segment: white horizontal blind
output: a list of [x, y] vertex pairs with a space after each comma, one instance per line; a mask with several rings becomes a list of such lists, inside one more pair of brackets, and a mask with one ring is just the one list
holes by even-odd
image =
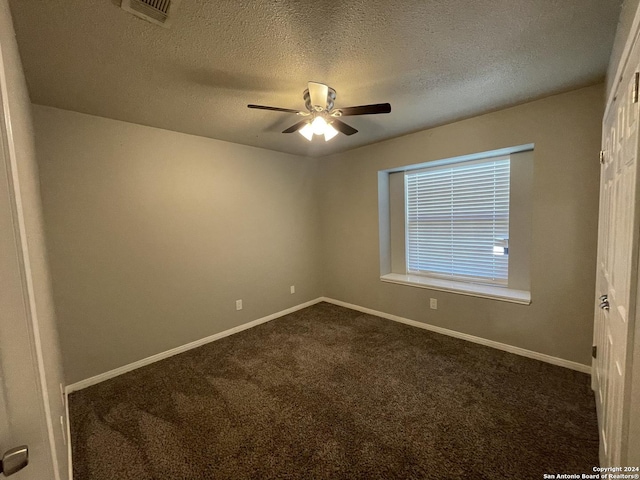
[[493, 248], [496, 243], [509, 237], [509, 206], [510, 158], [502, 157], [485, 160], [435, 167], [406, 173], [406, 192], [407, 266], [408, 272], [470, 282], [507, 285], [508, 276], [508, 255], [495, 255]]

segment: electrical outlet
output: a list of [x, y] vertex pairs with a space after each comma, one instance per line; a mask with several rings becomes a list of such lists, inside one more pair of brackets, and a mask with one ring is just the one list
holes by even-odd
[[430, 308], [436, 310], [437, 310], [438, 306], [437, 303], [437, 299], [435, 298], [430, 298]]
[[295, 285], [291, 285], [290, 288], [290, 292], [291, 294], [295, 294]]
[[236, 301], [236, 310], [242, 310], [243, 306], [242, 301], [241, 299], [237, 300]]

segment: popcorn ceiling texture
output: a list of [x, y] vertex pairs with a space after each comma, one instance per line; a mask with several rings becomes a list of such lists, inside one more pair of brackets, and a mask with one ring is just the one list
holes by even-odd
[[[11, 7], [31, 97], [35, 103], [300, 155], [326, 155], [603, 80], [620, 11], [620, 0], [416, 0], [412, 1], [366, 0], [339, 2], [324, 0], [275, 1], [259, 0], [183, 0], [170, 30], [154, 25], [119, 9], [118, 0], [10, 0]], [[318, 138], [310, 144], [299, 135], [284, 135], [279, 132], [296, 122], [295, 115], [246, 109], [248, 102], [297, 109], [303, 108], [302, 93], [308, 80], [323, 82], [337, 89], [336, 107], [383, 102], [392, 103], [392, 114], [352, 118], [348, 121], [361, 132], [351, 137], [342, 136], [326, 144]]]
[[70, 406], [75, 480], [216, 479], [340, 479], [525, 480], [542, 479], [544, 473], [590, 473], [598, 461], [598, 438], [595, 406], [588, 375], [325, 303], [320, 304], [123, 375], [70, 395]]

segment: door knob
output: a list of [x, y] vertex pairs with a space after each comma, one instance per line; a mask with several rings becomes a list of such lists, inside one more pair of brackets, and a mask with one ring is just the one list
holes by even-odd
[[0, 472], [5, 476], [10, 476], [27, 466], [29, 460], [28, 447], [25, 445], [19, 447], [13, 448], [5, 452], [0, 462]]
[[608, 295], [606, 294], [604, 294], [599, 297], [600, 302], [603, 302], [608, 300]]
[[609, 304], [608, 300], [605, 300], [600, 303], [600, 308], [608, 311], [610, 307], [609, 308]]

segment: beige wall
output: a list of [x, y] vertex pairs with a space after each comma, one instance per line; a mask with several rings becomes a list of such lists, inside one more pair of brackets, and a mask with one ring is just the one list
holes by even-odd
[[[512, 108], [424, 131], [321, 159], [321, 213], [324, 292], [326, 296], [365, 307], [589, 365], [592, 336], [599, 185], [599, 165], [597, 159], [599, 148], [604, 89], [601, 84]], [[378, 170], [520, 145], [534, 143], [533, 215], [531, 246], [531, 281], [532, 305], [525, 306], [381, 282], [378, 225]], [[429, 310], [429, 297], [438, 298], [438, 310]]]
[[[72, 383], [324, 295], [336, 299], [585, 364], [589, 363], [593, 310], [599, 170], [598, 157], [604, 86], [598, 85], [321, 159], [309, 159], [35, 105], [36, 138], [55, 298], [68, 384]], [[535, 142], [531, 259], [531, 307], [381, 282], [378, 225], [378, 170]], [[429, 297], [439, 298], [438, 311], [428, 309]], [[244, 300], [244, 311], [235, 311], [235, 299]], [[288, 293], [294, 283], [298, 293]]]
[[[44, 380], [42, 412], [48, 412], [48, 438], [47, 447], [51, 447], [51, 454], [56, 458], [60, 478], [67, 478], [67, 452], [63, 442], [63, 432], [60, 425], [60, 418], [66, 413], [60, 392], [60, 383], [64, 384], [64, 379], [52, 297], [44, 235], [36, 158], [34, 144], [31, 105], [15, 38], [9, 7], [6, 0], [0, 0], [0, 43], [6, 77], [6, 86], [13, 141], [15, 146], [17, 173], [17, 182], [11, 186], [15, 193], [17, 209], [23, 213], [26, 245], [22, 252], [27, 266], [24, 270], [29, 305], [25, 306], [32, 323], [30, 334], [34, 352], [24, 351], [24, 368], [28, 368], [39, 359], [39, 374]], [[24, 435], [24, 439], [29, 439], [27, 429], [35, 423], [38, 416], [34, 411], [24, 423], [14, 410], [15, 417], [10, 420]], [[47, 462], [51, 463], [51, 459], [43, 460], [45, 455], [38, 445], [32, 445], [33, 462], [36, 473]], [[0, 315], [9, 312], [0, 306]], [[17, 325], [11, 333], [16, 335], [19, 329]], [[8, 396], [20, 393], [12, 390]], [[17, 345], [22, 344], [14, 338]], [[2, 251], [3, 255], [11, 253]]]
[[[310, 159], [46, 107], [34, 106], [36, 138], [48, 243], [67, 383], [72, 383], [319, 297], [322, 293], [320, 277], [320, 242], [317, 182], [317, 160]], [[235, 311], [235, 299], [244, 301], [244, 310]], [[290, 285], [296, 285], [296, 294], [290, 295]]]

